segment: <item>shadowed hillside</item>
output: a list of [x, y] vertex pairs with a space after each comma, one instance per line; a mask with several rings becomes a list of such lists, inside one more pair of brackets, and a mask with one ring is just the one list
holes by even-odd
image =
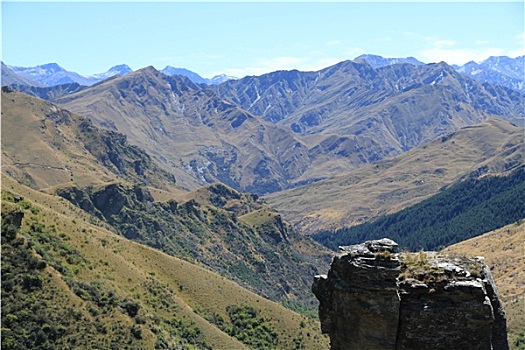
[[96, 128], [89, 119], [60, 108], [49, 102], [14, 91], [5, 87], [2, 92], [2, 171], [31, 187], [38, 189], [69, 183], [81, 185], [114, 181], [118, 178], [146, 185], [151, 185], [168, 189], [172, 188], [176, 181], [173, 176], [158, 168], [145, 152], [127, 142], [126, 136], [116, 132]]

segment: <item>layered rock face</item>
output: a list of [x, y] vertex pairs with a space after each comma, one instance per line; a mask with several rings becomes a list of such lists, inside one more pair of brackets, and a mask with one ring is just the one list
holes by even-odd
[[484, 265], [483, 258], [469, 258], [439, 254], [435, 252], [399, 253], [397, 244], [388, 238], [340, 248], [342, 252], [334, 258], [328, 275], [316, 276], [312, 289], [320, 302], [319, 313], [322, 331], [330, 336], [332, 349], [427, 349], [508, 349], [505, 314], [489, 269]]

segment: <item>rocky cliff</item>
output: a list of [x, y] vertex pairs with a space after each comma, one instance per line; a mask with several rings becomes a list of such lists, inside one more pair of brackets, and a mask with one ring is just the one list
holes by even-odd
[[316, 276], [312, 289], [320, 302], [319, 313], [322, 331], [329, 334], [332, 349], [508, 349], [505, 314], [489, 269], [481, 257], [471, 258], [441, 254], [434, 252], [398, 253], [398, 246], [393, 240], [383, 239], [341, 248], [341, 253], [334, 258], [328, 275]]

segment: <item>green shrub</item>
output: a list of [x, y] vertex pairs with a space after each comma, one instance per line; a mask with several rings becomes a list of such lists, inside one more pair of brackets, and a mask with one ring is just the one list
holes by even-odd
[[232, 325], [228, 333], [250, 347], [257, 349], [264, 349], [275, 348], [278, 341], [277, 332], [273, 329], [271, 325], [267, 320], [260, 316], [258, 310], [248, 305], [232, 305], [227, 307], [227, 311]]

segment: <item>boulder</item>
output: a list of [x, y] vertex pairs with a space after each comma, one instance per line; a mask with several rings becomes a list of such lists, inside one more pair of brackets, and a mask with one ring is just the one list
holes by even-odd
[[505, 314], [493, 279], [482, 257], [468, 257], [445, 255], [434, 252], [400, 253], [396, 242], [386, 239], [368, 241], [358, 245], [340, 247], [341, 252], [334, 257], [328, 275], [315, 276], [312, 290], [320, 302], [319, 313], [322, 331], [330, 335], [331, 349], [427, 349], [508, 349]]

